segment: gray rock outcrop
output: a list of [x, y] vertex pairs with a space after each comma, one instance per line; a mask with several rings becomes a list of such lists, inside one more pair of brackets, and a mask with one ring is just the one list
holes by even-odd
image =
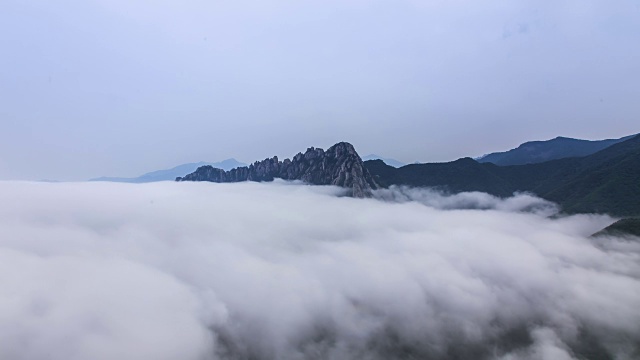
[[269, 158], [252, 164], [247, 167], [240, 167], [227, 171], [209, 166], [202, 166], [194, 172], [183, 177], [178, 177], [175, 181], [206, 181], [222, 183], [249, 181], [272, 181], [276, 178], [287, 180], [300, 180], [309, 184], [318, 185], [333, 185], [348, 188], [348, 196], [359, 197], [369, 197], [373, 188], [377, 190], [378, 186], [364, 166], [362, 160], [351, 144], [342, 142], [334, 145], [325, 151], [319, 148], [308, 148], [305, 153], [299, 153], [292, 158], [279, 161], [277, 157]]

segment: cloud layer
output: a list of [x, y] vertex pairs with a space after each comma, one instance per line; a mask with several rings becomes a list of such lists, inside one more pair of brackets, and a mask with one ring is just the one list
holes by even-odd
[[[275, 182], [271, 184], [158, 183], [154, 184], [68, 183], [59, 184], [2, 182], [0, 188], [0, 359], [401, 359], [518, 359], [637, 358], [640, 340], [640, 243], [616, 238], [591, 239], [587, 236], [613, 222], [609, 217], [584, 215], [550, 219], [547, 211], [529, 211], [549, 204], [523, 194], [503, 201], [479, 193], [448, 197], [428, 191], [394, 189], [384, 195], [388, 201], [339, 197], [341, 189]], [[484, 210], [458, 209], [456, 204], [480, 204]]]
[[556, 204], [527, 193], [518, 193], [508, 199], [503, 199], [486, 193], [478, 192], [465, 192], [454, 194], [449, 194], [430, 188], [415, 188], [404, 186], [398, 186], [394, 185], [387, 189], [381, 189], [374, 192], [374, 197], [382, 200], [402, 203], [413, 201], [418, 202], [431, 207], [444, 210], [461, 209], [472, 209], [485, 210], [489, 209], [510, 212], [529, 212], [549, 216], [557, 214], [560, 210]]

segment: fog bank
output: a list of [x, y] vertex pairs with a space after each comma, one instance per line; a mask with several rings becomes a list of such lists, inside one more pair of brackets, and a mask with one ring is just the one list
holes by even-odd
[[526, 194], [503, 200], [479, 192], [447, 196], [429, 190], [393, 189], [376, 193], [377, 199], [340, 198], [341, 188], [314, 187], [277, 181], [269, 184], [157, 183], [149, 184], [0, 182], [0, 359], [261, 359], [555, 359], [602, 358], [631, 359], [640, 357], [640, 242], [613, 238], [592, 239], [588, 236], [615, 221], [607, 216], [588, 215], [552, 218], [554, 205]]

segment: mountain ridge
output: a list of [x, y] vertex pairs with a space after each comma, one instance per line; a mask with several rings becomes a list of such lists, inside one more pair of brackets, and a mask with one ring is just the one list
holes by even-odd
[[394, 159], [390, 158], [385, 158], [375, 154], [370, 154], [365, 156], [361, 157], [363, 161], [374, 160], [378, 159], [384, 161], [385, 163], [386, 164], [397, 168], [406, 165], [406, 164]]
[[279, 160], [276, 156], [255, 162], [249, 166], [236, 168], [228, 171], [210, 166], [201, 166], [194, 172], [181, 177], [177, 177], [175, 181], [206, 181], [222, 183], [249, 181], [272, 181], [276, 178], [287, 180], [300, 180], [313, 185], [334, 185], [348, 189], [347, 195], [355, 197], [367, 197], [371, 195], [371, 191], [379, 187], [364, 165], [362, 160], [351, 143], [341, 142], [332, 146], [325, 151], [320, 148], [309, 147], [304, 154], [300, 152], [291, 159]]
[[517, 192], [528, 192], [559, 204], [565, 213], [606, 213], [616, 216], [640, 216], [640, 135], [632, 135], [595, 153], [582, 157], [572, 157], [531, 164], [501, 166], [491, 163], [482, 163], [468, 157], [445, 163], [410, 164], [397, 168], [386, 164], [382, 159], [363, 161], [350, 143], [342, 142], [334, 145], [325, 151], [319, 148], [309, 147], [305, 153], [299, 153], [292, 158], [281, 161], [276, 157], [257, 161], [250, 165], [229, 170], [219, 169], [209, 165], [200, 167], [190, 174], [176, 178], [176, 181], [207, 181], [223, 183], [247, 181], [271, 181], [277, 178], [288, 180], [300, 180], [313, 185], [336, 185], [347, 189], [347, 195], [355, 197], [369, 197], [375, 189], [397, 185], [438, 188], [446, 192], [482, 191], [500, 197], [508, 197]]
[[640, 148], [640, 135], [635, 135], [622, 142], [617, 143], [588, 156], [559, 159], [541, 163], [520, 165], [499, 166], [492, 163], [480, 163], [470, 158], [463, 158], [452, 162], [442, 163], [412, 164], [396, 169], [378, 160], [368, 161], [364, 164], [379, 185], [386, 187], [393, 185], [406, 185], [416, 187], [437, 187], [449, 192], [480, 191], [503, 197], [510, 196], [515, 192], [530, 192], [561, 205], [564, 212], [575, 213], [607, 213], [617, 216], [636, 216], [640, 214]]
[[559, 136], [550, 140], [536, 141], [529, 141], [524, 143], [513, 149], [507, 151], [491, 153], [474, 159], [481, 163], [493, 163], [500, 166], [518, 165], [531, 164], [572, 157], [582, 157], [590, 155], [616, 144], [627, 140], [636, 135], [630, 135], [617, 139], [590, 140], [577, 139]]

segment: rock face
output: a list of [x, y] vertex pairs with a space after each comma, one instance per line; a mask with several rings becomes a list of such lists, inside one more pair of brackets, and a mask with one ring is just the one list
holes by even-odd
[[312, 185], [335, 185], [349, 189], [348, 195], [355, 197], [369, 197], [373, 188], [377, 190], [378, 186], [364, 166], [360, 157], [351, 144], [342, 142], [334, 145], [325, 151], [319, 148], [308, 148], [305, 153], [299, 153], [291, 159], [280, 161], [275, 157], [254, 163], [247, 167], [241, 167], [227, 171], [209, 166], [202, 166], [194, 172], [183, 177], [178, 177], [175, 181], [207, 181], [221, 183], [249, 181], [272, 181], [276, 178], [287, 180], [300, 180]]

